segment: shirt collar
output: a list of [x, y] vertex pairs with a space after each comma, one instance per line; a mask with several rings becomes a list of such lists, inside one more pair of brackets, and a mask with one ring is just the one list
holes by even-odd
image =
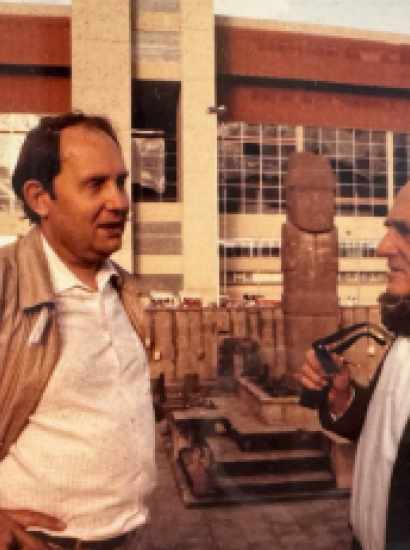
[[[55, 294], [60, 294], [70, 289], [77, 287], [90, 290], [90, 287], [78, 279], [74, 273], [69, 269], [55, 252], [43, 235], [41, 237], [44, 251], [49, 268], [52, 282]], [[112, 261], [107, 258], [97, 274], [97, 286], [100, 293], [112, 278], [118, 279], [119, 275]]]

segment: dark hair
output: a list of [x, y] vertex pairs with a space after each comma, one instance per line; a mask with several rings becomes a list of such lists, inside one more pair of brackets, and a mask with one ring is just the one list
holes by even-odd
[[26, 181], [33, 180], [39, 181], [50, 196], [54, 199], [53, 180], [61, 171], [60, 140], [61, 131], [67, 128], [75, 126], [82, 126], [88, 129], [101, 131], [109, 135], [118, 146], [120, 146], [117, 135], [110, 121], [105, 117], [94, 115], [87, 115], [81, 112], [70, 112], [65, 114], [54, 116], [46, 116], [41, 118], [37, 126], [28, 132], [21, 149], [11, 180], [14, 192], [23, 203], [25, 213], [31, 222], [39, 223], [40, 217], [26, 204], [23, 194], [23, 188]]

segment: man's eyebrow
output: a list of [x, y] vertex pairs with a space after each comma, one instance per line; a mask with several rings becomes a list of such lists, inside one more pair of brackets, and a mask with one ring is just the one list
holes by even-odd
[[124, 178], [128, 178], [130, 174], [131, 173], [127, 170], [124, 170], [124, 171], [118, 173], [117, 178], [123, 177]]
[[386, 220], [384, 224], [386, 228], [387, 227], [394, 227], [398, 232], [399, 233], [403, 235], [406, 234], [410, 234], [410, 224], [403, 220]]
[[[97, 171], [93, 173], [92, 172], [88, 174], [85, 176], [83, 181], [89, 181], [95, 179], [108, 179], [111, 177], [109, 173], [103, 172], [97, 172]], [[129, 171], [127, 170], [123, 170], [125, 171], [121, 171], [116, 174], [115, 179], [123, 178], [125, 179], [129, 177]]]

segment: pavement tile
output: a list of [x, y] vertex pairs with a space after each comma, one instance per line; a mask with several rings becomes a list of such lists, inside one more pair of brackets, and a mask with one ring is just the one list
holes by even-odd
[[200, 508], [186, 508], [182, 503], [169, 460], [163, 447], [161, 437], [157, 438], [158, 487], [152, 499], [151, 519], [144, 531], [143, 539], [139, 550], [350, 550], [350, 532], [348, 527], [349, 511], [349, 503], [347, 499], [329, 499], [283, 503], [257, 504], [252, 505]]

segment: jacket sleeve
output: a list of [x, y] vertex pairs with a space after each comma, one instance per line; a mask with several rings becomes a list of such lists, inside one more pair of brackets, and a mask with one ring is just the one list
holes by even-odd
[[327, 404], [318, 410], [318, 414], [320, 423], [324, 429], [352, 441], [356, 441], [359, 437], [366, 417], [368, 407], [382, 370], [386, 358], [391, 348], [392, 342], [386, 350], [377, 368], [373, 377], [367, 386], [363, 386], [353, 379], [352, 383], [354, 390], [354, 396], [352, 401], [348, 408], [342, 416], [335, 420], [332, 417], [327, 406]]
[[357, 440], [360, 434], [366, 415], [367, 410], [373, 391], [373, 386], [372, 384], [367, 387], [361, 385], [356, 382], [353, 382], [354, 391], [355, 389], [354, 397], [349, 407], [342, 416], [335, 420], [332, 417], [327, 406], [325, 406], [319, 409], [319, 419], [321, 424], [324, 429], [335, 433], [340, 436], [353, 441]]

